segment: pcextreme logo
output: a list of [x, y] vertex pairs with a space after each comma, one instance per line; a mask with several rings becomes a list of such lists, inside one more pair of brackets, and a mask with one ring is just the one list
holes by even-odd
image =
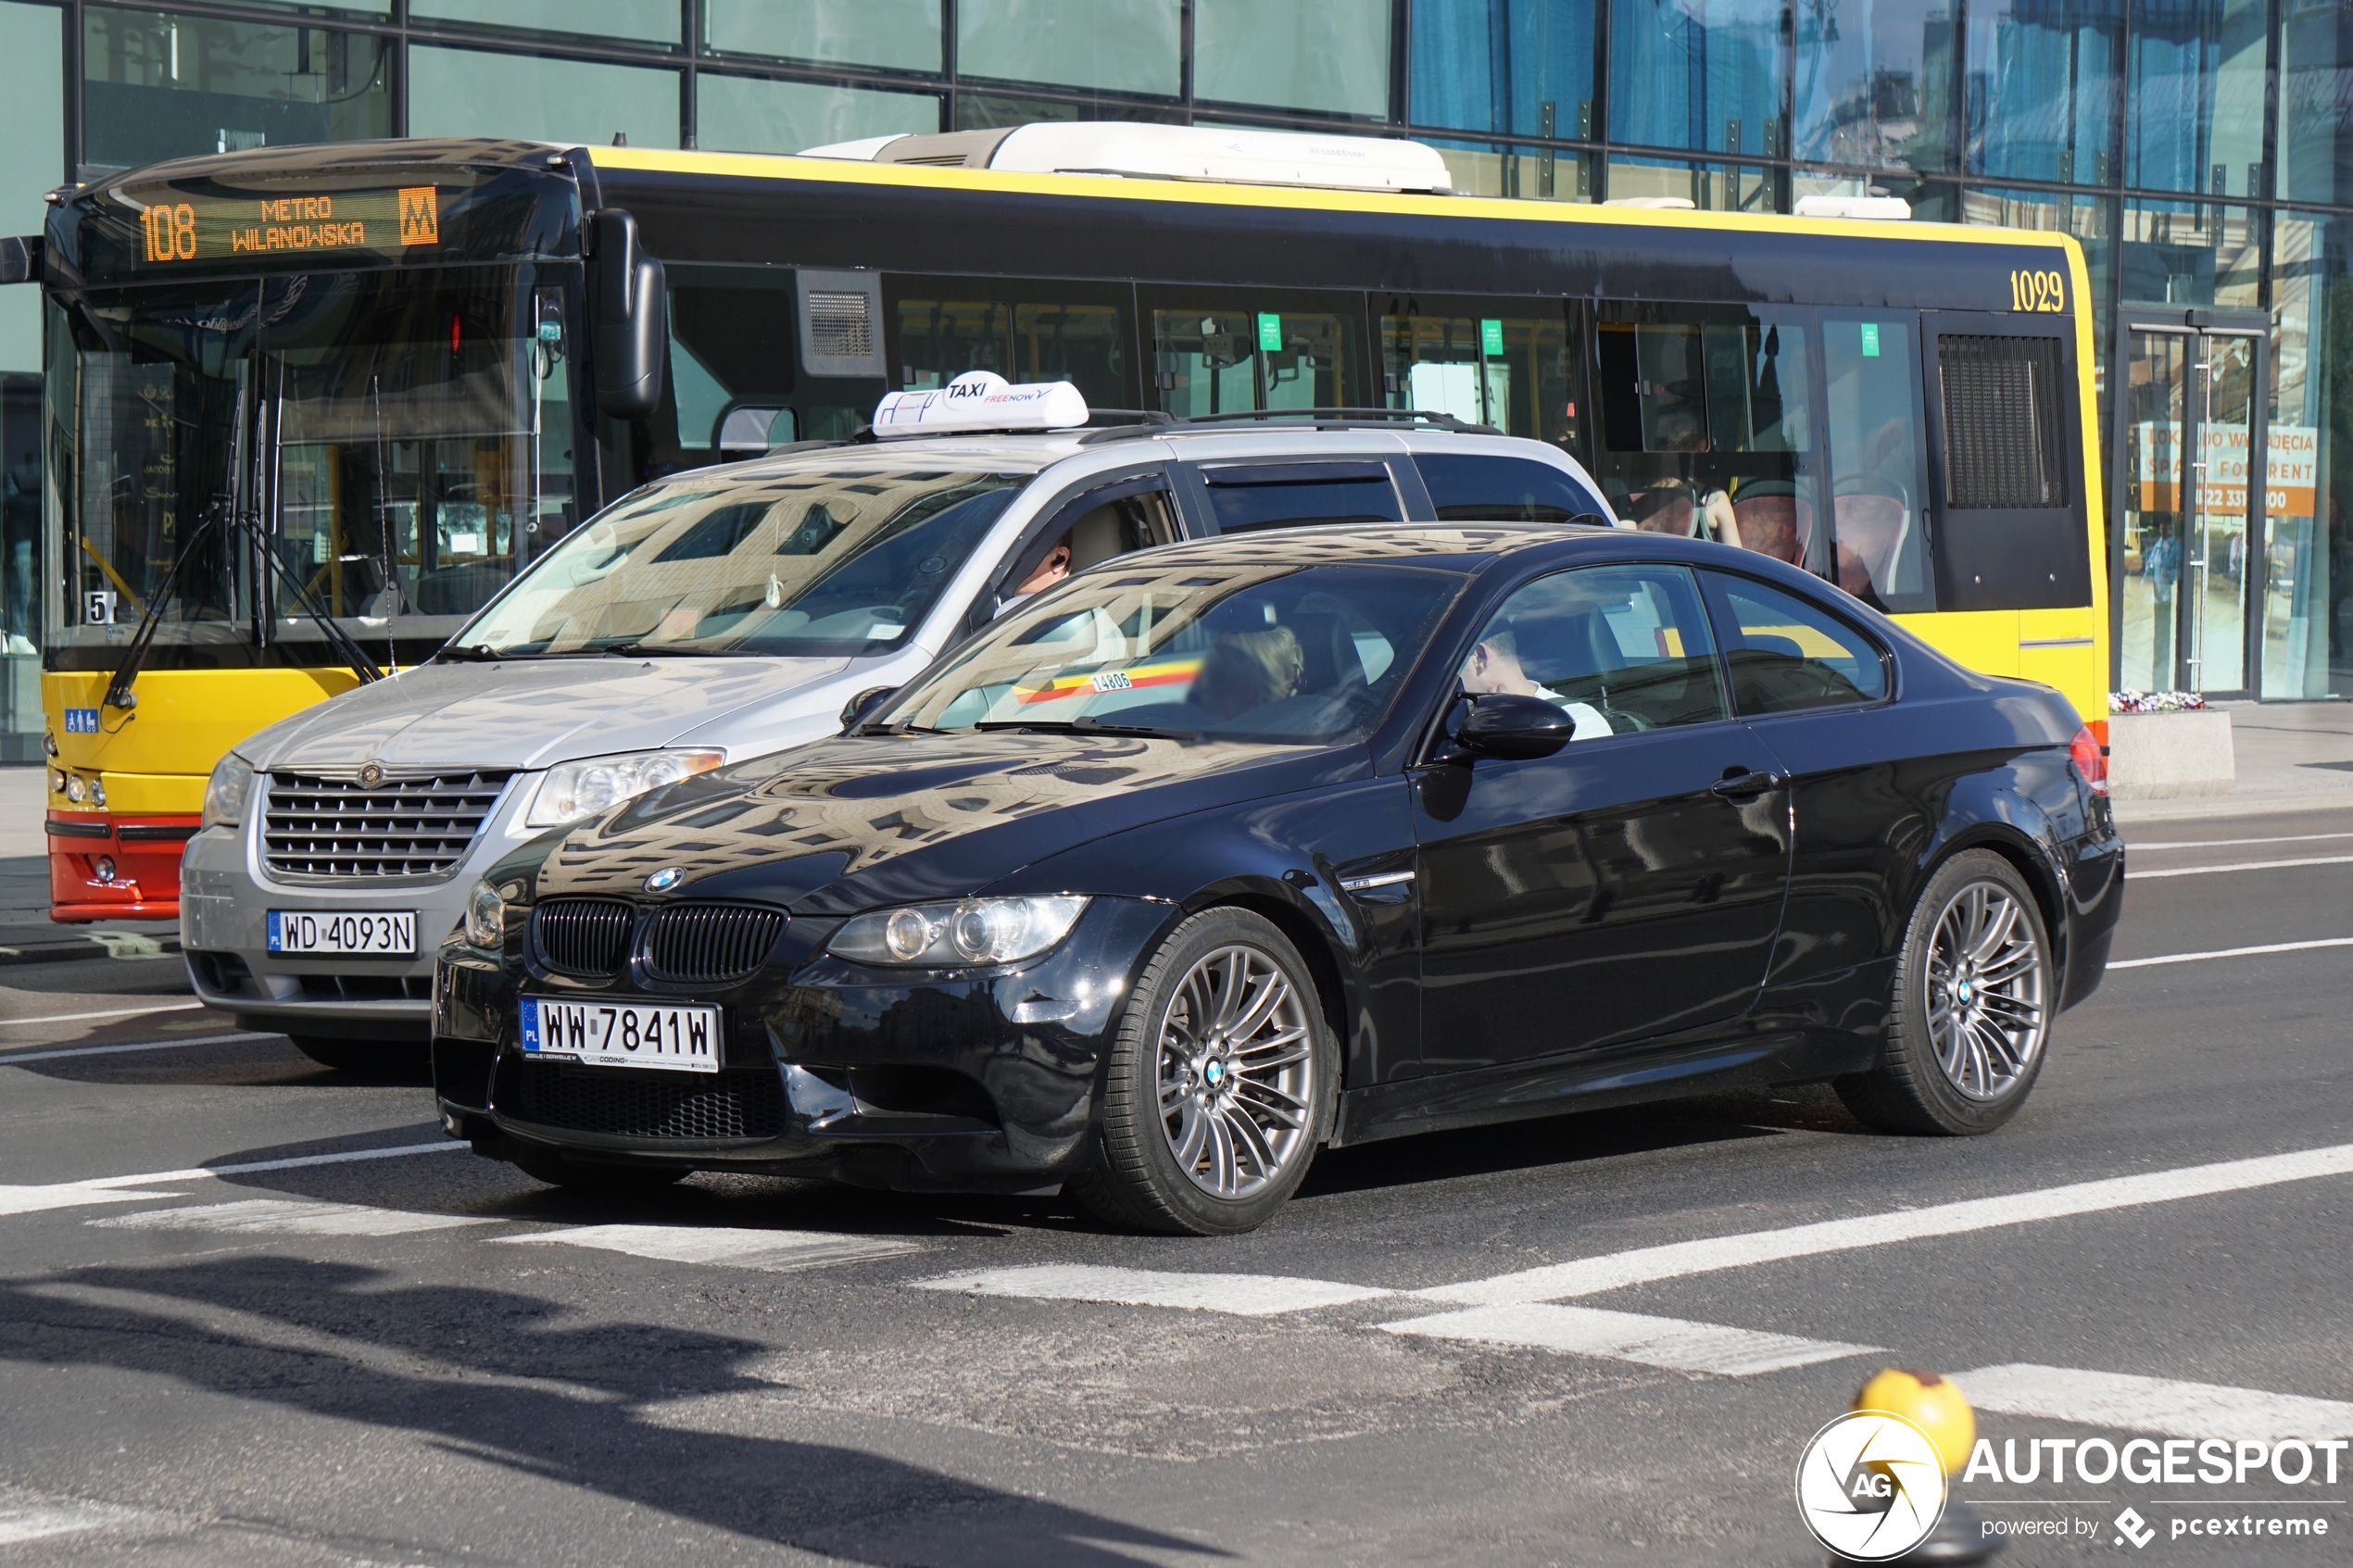
[[1796, 1492], [1801, 1515], [1815, 1538], [1831, 1552], [1856, 1562], [1882, 1562], [1903, 1555], [1931, 1534], [1942, 1514], [1948, 1495], [1944, 1470], [1938, 1449], [1923, 1429], [1899, 1415], [1860, 1410], [1828, 1423], [1808, 1442], [1797, 1469]]

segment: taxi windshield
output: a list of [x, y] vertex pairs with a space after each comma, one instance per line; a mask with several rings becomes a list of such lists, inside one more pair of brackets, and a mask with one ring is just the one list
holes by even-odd
[[1455, 573], [1400, 566], [1252, 563], [1090, 573], [1005, 617], [959, 658], [909, 689], [868, 727], [940, 730], [1025, 728], [1159, 734], [1279, 745], [1339, 743], [1367, 735], [1390, 705], [1428, 634], [1466, 581]]
[[789, 470], [730, 483], [711, 475], [640, 490], [590, 521], [545, 557], [451, 642], [459, 656], [542, 657], [610, 652], [727, 655], [855, 655], [890, 647], [908, 636], [1031, 475], [962, 470], [873, 467]]

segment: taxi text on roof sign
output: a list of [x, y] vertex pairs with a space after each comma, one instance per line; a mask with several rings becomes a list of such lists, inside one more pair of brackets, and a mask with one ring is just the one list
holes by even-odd
[[963, 432], [1071, 429], [1085, 425], [1090, 413], [1080, 391], [1069, 382], [1013, 384], [991, 371], [973, 370], [955, 377], [945, 388], [889, 393], [877, 405], [872, 426], [877, 438], [898, 438]]

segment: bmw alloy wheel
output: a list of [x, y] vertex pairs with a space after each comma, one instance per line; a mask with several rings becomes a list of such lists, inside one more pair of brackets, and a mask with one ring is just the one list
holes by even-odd
[[1949, 1083], [1970, 1100], [1985, 1101], [1998, 1098], [2031, 1070], [2043, 1047], [2048, 1022], [2044, 965], [2033, 922], [2011, 890], [1991, 881], [1972, 881], [1956, 891], [1938, 918], [1928, 960], [1928, 1025], [1936, 1058]]
[[1246, 1198], [1267, 1187], [1310, 1146], [1315, 1086], [1310, 1006], [1272, 957], [1249, 947], [1227, 945], [1199, 959], [1177, 985], [1162, 1028], [1158, 1047], [1158, 1105], [1163, 1129], [1177, 1165], [1202, 1191], [1222, 1198]]

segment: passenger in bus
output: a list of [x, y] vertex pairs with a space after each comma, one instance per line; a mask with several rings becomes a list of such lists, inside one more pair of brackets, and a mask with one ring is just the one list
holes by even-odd
[[1755, 478], [1736, 481], [1730, 504], [1735, 517], [1736, 541], [1742, 547], [1795, 565], [1802, 565], [1805, 542], [1812, 533], [1812, 509], [1791, 479]]
[[[1637, 527], [1645, 531], [1738, 544], [1737, 525], [1730, 496], [1714, 479], [1698, 474], [1694, 464], [1684, 476], [1663, 479], [1633, 497], [1630, 510]], [[1695, 415], [1680, 408], [1660, 415], [1655, 431], [1659, 451], [1701, 454], [1709, 450], [1709, 442]]]

